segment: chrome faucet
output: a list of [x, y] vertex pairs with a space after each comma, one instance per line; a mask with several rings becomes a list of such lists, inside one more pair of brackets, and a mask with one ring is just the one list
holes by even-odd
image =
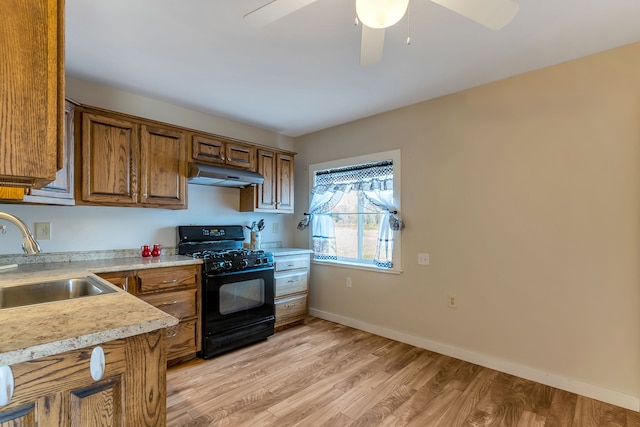
[[[34, 238], [26, 224], [16, 217], [8, 213], [0, 212], [0, 220], [5, 220], [14, 224], [20, 231], [23, 237], [23, 243], [22, 247], [24, 251], [27, 255], [32, 255], [37, 254], [41, 251], [40, 247], [38, 243]], [[4, 230], [5, 226], [0, 226], [0, 231]]]

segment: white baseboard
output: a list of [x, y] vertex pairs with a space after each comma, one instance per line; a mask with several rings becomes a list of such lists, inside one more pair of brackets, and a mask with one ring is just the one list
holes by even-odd
[[526, 379], [591, 398], [635, 411], [640, 411], [640, 396], [634, 396], [614, 391], [601, 387], [535, 369], [527, 366], [445, 344], [400, 332], [332, 313], [314, 309], [310, 309], [310, 315], [337, 323], [435, 352]]

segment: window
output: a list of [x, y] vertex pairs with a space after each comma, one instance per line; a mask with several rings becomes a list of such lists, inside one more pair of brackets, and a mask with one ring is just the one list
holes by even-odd
[[312, 185], [310, 206], [305, 218], [299, 225], [300, 230], [310, 224], [315, 261], [332, 262], [388, 270], [400, 270], [399, 238], [402, 222], [399, 216], [400, 172], [400, 151], [396, 151], [381, 153], [319, 164], [310, 165], [310, 181]]

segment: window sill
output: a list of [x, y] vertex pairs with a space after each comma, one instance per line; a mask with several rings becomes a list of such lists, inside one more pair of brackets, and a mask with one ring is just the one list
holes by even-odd
[[355, 263], [351, 263], [343, 261], [327, 261], [313, 260], [312, 258], [311, 262], [312, 264], [352, 269], [361, 270], [379, 273], [388, 274], [400, 274], [404, 271], [400, 269], [383, 269], [373, 266], [369, 266]]

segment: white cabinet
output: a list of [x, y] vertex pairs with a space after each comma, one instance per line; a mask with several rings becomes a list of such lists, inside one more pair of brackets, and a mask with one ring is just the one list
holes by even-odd
[[284, 251], [274, 251], [275, 271], [275, 286], [276, 328], [298, 322], [308, 316], [309, 308], [308, 296], [309, 292], [310, 251], [306, 250], [288, 250]]

